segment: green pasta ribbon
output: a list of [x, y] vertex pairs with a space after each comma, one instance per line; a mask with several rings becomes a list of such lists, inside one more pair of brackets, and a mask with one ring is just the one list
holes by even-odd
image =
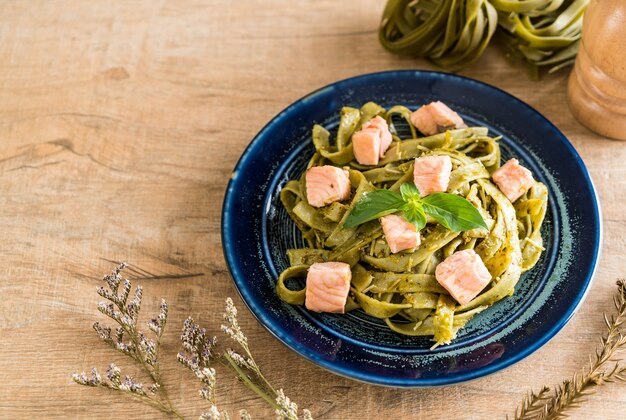
[[[528, 192], [512, 204], [491, 180], [491, 173], [499, 168], [501, 158], [498, 138], [490, 137], [486, 127], [472, 127], [454, 130], [428, 137], [417, 137], [417, 132], [410, 122], [410, 110], [402, 106], [394, 106], [386, 110], [371, 101], [360, 108], [345, 107], [341, 110], [339, 126], [334, 136], [321, 126], [314, 126], [312, 136], [315, 151], [307, 167], [327, 165], [341, 166], [348, 170], [351, 189], [350, 199], [319, 208], [311, 207], [307, 200], [304, 176], [286, 183], [280, 193], [280, 200], [308, 246], [287, 251], [289, 266], [282, 271], [276, 283], [277, 294], [285, 303], [304, 305], [306, 290], [291, 290], [285, 285], [289, 279], [305, 277], [311, 264], [333, 261], [344, 262], [351, 266], [352, 278], [345, 311], [360, 310], [382, 321], [397, 334], [433, 337], [434, 347], [450, 343], [473, 316], [513, 293], [521, 274], [535, 265], [544, 249], [541, 234], [541, 228], [547, 209], [548, 191], [542, 183], [535, 182]], [[438, 264], [453, 253], [464, 249], [473, 249], [481, 258], [492, 276], [492, 281], [478, 296], [465, 305], [459, 305], [436, 280], [435, 271]], [[356, 162], [352, 153], [351, 135], [367, 121], [377, 115], [385, 118], [393, 135], [393, 142], [378, 165], [363, 167]], [[410, 214], [407, 203], [420, 207], [424, 214], [424, 220], [410, 220], [420, 226], [421, 245], [413, 249], [392, 254], [377, 218], [390, 213]], [[426, 155], [449, 156], [453, 165], [447, 191], [422, 197], [412, 181], [414, 159]]]
[[379, 30], [379, 39], [382, 45], [391, 52], [428, 59], [439, 66], [456, 71], [478, 60], [498, 29], [512, 56], [523, 57], [529, 65], [532, 77], [538, 77], [538, 67], [547, 67], [551, 73], [574, 62], [579, 46], [583, 15], [590, 0], [389, 0], [384, 9]]

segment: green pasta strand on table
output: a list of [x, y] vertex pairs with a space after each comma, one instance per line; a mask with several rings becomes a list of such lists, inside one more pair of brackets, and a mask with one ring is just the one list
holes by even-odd
[[390, 52], [428, 59], [441, 67], [457, 70], [477, 60], [482, 54], [496, 32], [504, 39], [511, 55], [523, 57], [528, 62], [532, 77], [538, 77], [538, 68], [547, 67], [553, 72], [574, 62], [580, 43], [583, 16], [590, 0], [388, 0], [382, 16], [379, 31], [379, 42]]
[[[513, 205], [491, 180], [491, 173], [500, 167], [500, 153], [499, 138], [490, 137], [486, 127], [471, 127], [451, 130], [433, 136], [419, 137], [410, 122], [410, 110], [402, 106], [391, 107], [388, 111], [371, 101], [360, 108], [345, 107], [341, 110], [339, 126], [333, 140], [330, 132], [318, 125], [313, 127], [312, 139], [316, 150], [307, 167], [329, 165], [343, 167], [348, 171], [352, 192], [350, 200], [318, 208], [312, 207], [307, 202], [303, 177], [288, 182], [280, 193], [281, 202], [306, 241], [309, 247], [288, 250], [289, 267], [282, 272], [277, 283], [277, 292], [281, 299], [292, 304], [304, 304], [305, 290], [293, 290], [286, 285], [289, 279], [304, 278], [308, 267], [314, 263], [336, 261], [348, 263], [352, 269], [352, 280], [346, 310], [360, 309], [372, 317], [383, 319], [387, 326], [397, 333], [412, 336], [432, 336], [436, 346], [449, 343], [474, 315], [513, 293], [522, 273], [532, 268], [537, 262], [543, 250], [541, 228], [546, 212], [548, 195], [546, 187], [538, 181]], [[460, 232], [448, 230], [429, 216], [425, 228], [421, 230], [422, 243], [413, 250], [393, 254], [384, 238], [380, 224], [375, 219], [355, 227], [343, 226], [358, 201], [366, 194], [381, 189], [398, 191], [403, 183], [412, 180], [414, 158], [431, 155], [450, 157], [453, 166], [447, 192], [465, 197], [480, 212], [487, 226]], [[490, 284], [477, 296], [466, 305], [459, 305], [439, 283], [434, 276], [436, 266], [457, 250], [474, 249], [484, 262], [492, 277]], [[351, 135], [374, 116], [380, 116], [386, 120], [393, 136], [393, 142], [378, 165], [364, 167], [356, 162], [352, 150]], [[407, 133], [403, 139], [398, 133]]]

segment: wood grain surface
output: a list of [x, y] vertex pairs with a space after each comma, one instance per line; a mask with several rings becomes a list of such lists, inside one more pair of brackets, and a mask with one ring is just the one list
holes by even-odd
[[[157, 274], [202, 274], [190, 278], [144, 280], [144, 316], [155, 311], [162, 296], [170, 303], [170, 318], [164, 344], [164, 380], [176, 405], [192, 419], [206, 407], [197, 395], [197, 382], [175, 362], [181, 323], [190, 314], [218, 335], [224, 299], [231, 295], [240, 309], [240, 320], [259, 362], [270, 380], [319, 419], [404, 418], [429, 419], [492, 419], [511, 414], [526, 391], [570, 377], [589, 358], [604, 328], [601, 312], [610, 310], [616, 277], [626, 275], [626, 143], [607, 140], [589, 132], [574, 120], [566, 104], [567, 70], [545, 77], [540, 83], [529, 81], [523, 68], [509, 63], [495, 46], [463, 74], [496, 85], [529, 103], [556, 124], [578, 149], [594, 178], [603, 207], [604, 243], [600, 267], [586, 302], [565, 329], [541, 350], [505, 371], [466, 384], [436, 389], [398, 390], [357, 383], [322, 370], [288, 350], [256, 322], [240, 300], [230, 280], [222, 254], [220, 238], [220, 209], [226, 184], [236, 160], [258, 130], [284, 107], [311, 90], [345, 77], [379, 70], [431, 68], [427, 62], [393, 56], [378, 45], [376, 30], [384, 2], [380, 0], [348, 2], [330, 0], [94, 1], [0, 1], [0, 416], [4, 418], [161, 418], [155, 410], [102, 390], [84, 388], [72, 383], [69, 374], [95, 366], [102, 370], [113, 360], [130, 373], [136, 368], [99, 342], [89, 325], [104, 318], [96, 311], [96, 285], [113, 264], [106, 260], [124, 260]], [[219, 370], [218, 405], [234, 414], [245, 407], [257, 418], [271, 418], [273, 412], [226, 371]], [[582, 419], [622, 419], [626, 410], [626, 385], [612, 384], [602, 388], [571, 416]]]

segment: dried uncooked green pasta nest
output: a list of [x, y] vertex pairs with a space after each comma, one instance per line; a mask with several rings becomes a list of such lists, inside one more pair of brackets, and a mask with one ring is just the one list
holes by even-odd
[[[433, 336], [436, 345], [449, 343], [472, 317], [512, 293], [522, 273], [533, 268], [543, 251], [541, 228], [546, 213], [548, 192], [544, 184], [537, 182], [513, 205], [491, 180], [491, 173], [499, 168], [501, 160], [499, 138], [490, 137], [486, 127], [474, 127], [451, 130], [430, 137], [419, 137], [410, 120], [411, 111], [403, 106], [393, 106], [388, 111], [371, 101], [360, 108], [344, 107], [334, 142], [330, 142], [331, 134], [319, 125], [314, 126], [311, 136], [316, 150], [306, 167], [333, 165], [347, 167], [353, 192], [349, 202], [336, 202], [321, 208], [311, 207], [306, 200], [305, 173], [297, 180], [290, 180], [280, 192], [281, 202], [301, 233], [308, 247], [287, 250], [290, 266], [281, 273], [277, 283], [277, 292], [281, 299], [291, 304], [304, 305], [305, 290], [294, 290], [285, 284], [291, 279], [306, 277], [308, 266], [318, 262], [336, 261], [348, 263], [352, 269], [351, 288], [345, 310], [361, 309], [370, 316], [381, 319], [395, 332], [411, 336]], [[430, 218], [421, 233], [423, 242], [414, 250], [392, 255], [377, 219], [352, 228], [342, 226], [351, 211], [364, 194], [379, 189], [398, 191], [401, 185], [412, 179], [414, 159], [429, 155], [449, 156], [453, 164], [448, 191], [464, 197], [478, 209], [489, 228], [458, 232], [450, 231]], [[458, 305], [438, 282], [434, 275], [436, 266], [447, 257], [461, 249], [472, 249], [481, 257], [492, 276], [492, 281], [476, 298], [464, 305]], [[377, 166], [362, 166], [354, 158], [350, 139], [354, 132], [377, 114], [386, 119], [393, 136], [393, 142]]]
[[379, 38], [382, 45], [391, 52], [428, 59], [443, 68], [461, 69], [479, 58], [495, 33], [497, 27], [513, 55], [524, 57], [533, 75], [538, 75], [538, 67], [547, 67], [551, 72], [573, 63], [579, 47], [583, 15], [590, 0], [389, 0], [384, 10], [379, 31]]

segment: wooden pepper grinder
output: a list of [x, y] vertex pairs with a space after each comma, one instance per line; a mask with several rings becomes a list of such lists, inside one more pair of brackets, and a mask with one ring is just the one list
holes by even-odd
[[592, 0], [585, 13], [583, 23], [582, 40], [576, 60], [575, 66], [570, 75], [568, 87], [568, 97], [571, 110], [580, 123], [601, 135], [626, 141], [626, 0]]

